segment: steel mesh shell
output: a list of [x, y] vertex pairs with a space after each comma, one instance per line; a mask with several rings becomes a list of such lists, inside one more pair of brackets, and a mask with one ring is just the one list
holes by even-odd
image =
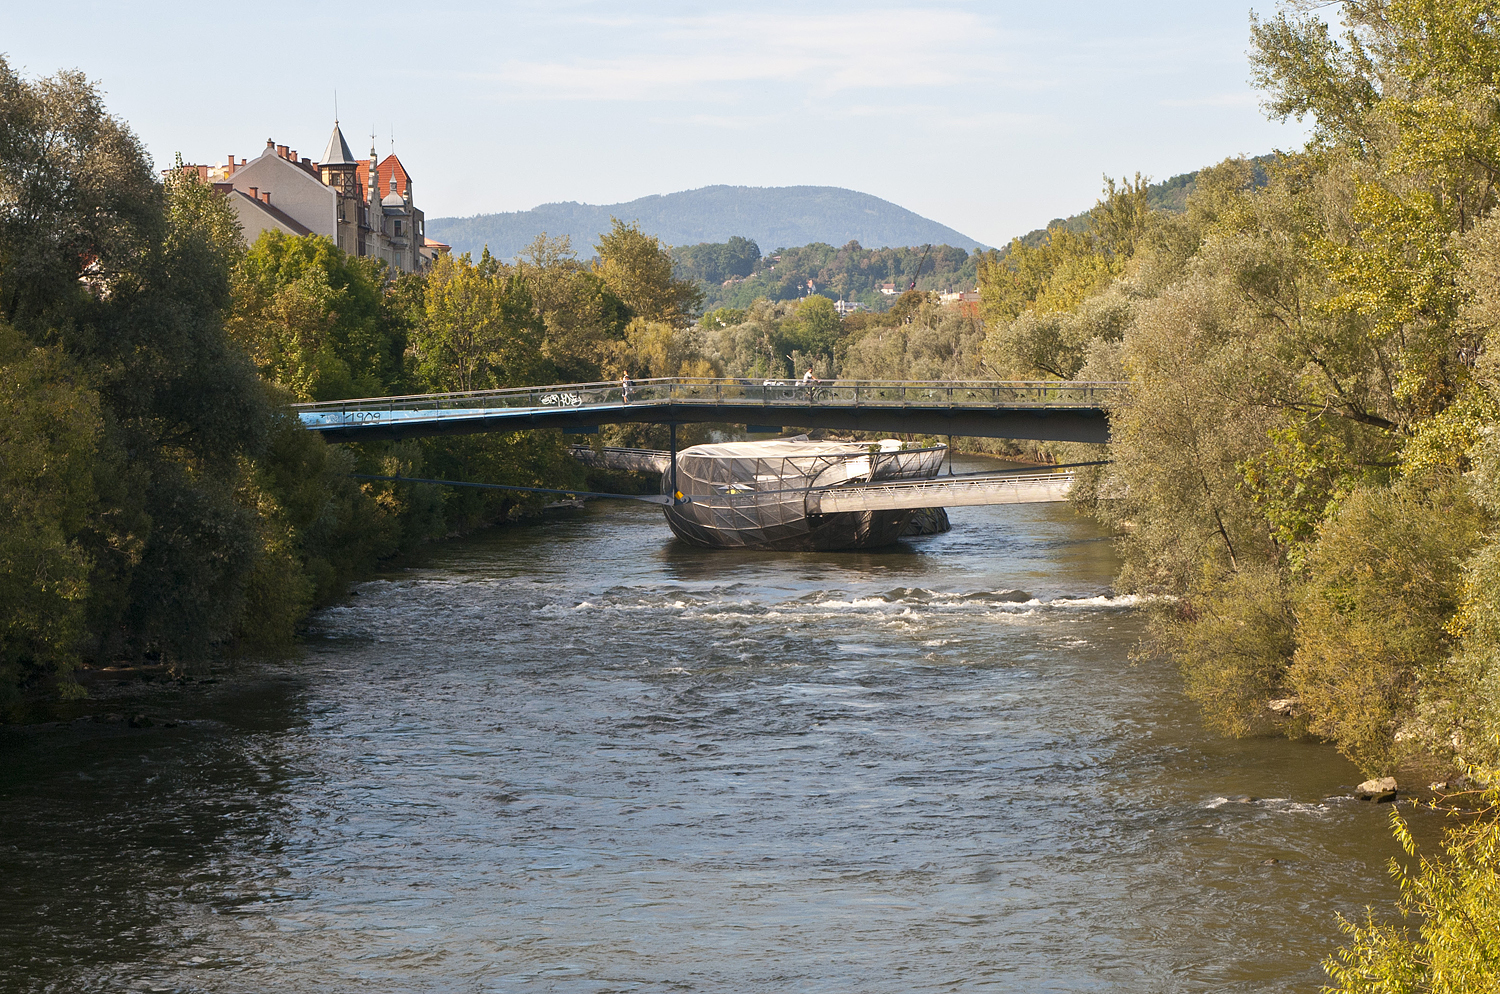
[[[895, 542], [914, 513], [911, 509], [807, 514], [807, 495], [812, 490], [881, 480], [930, 479], [937, 474], [947, 447], [879, 452], [879, 445], [783, 439], [772, 441], [699, 445], [677, 455], [677, 486], [687, 500], [664, 508], [669, 526], [677, 536], [694, 545], [712, 548], [761, 548], [794, 551], [870, 548]], [[664, 493], [670, 486], [670, 473], [663, 476]]]

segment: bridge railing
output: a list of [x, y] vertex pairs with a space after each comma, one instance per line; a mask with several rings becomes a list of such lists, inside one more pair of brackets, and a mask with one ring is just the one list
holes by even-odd
[[418, 411], [435, 415], [469, 416], [487, 410], [563, 410], [605, 406], [682, 404], [779, 408], [801, 406], [867, 407], [968, 407], [1102, 408], [1127, 387], [1125, 383], [1100, 381], [940, 381], [829, 380], [806, 387], [798, 380], [770, 378], [695, 378], [675, 377], [634, 380], [627, 398], [620, 382], [598, 382], [453, 393], [410, 395], [308, 403], [293, 405], [306, 421], [343, 424], [384, 420], [381, 414]]

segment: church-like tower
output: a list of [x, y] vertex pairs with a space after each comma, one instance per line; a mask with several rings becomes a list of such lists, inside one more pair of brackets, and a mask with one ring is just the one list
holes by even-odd
[[333, 131], [318, 166], [322, 182], [334, 190], [337, 196], [337, 243], [339, 248], [352, 255], [364, 255], [365, 249], [361, 232], [361, 215], [364, 202], [358, 176], [358, 166], [336, 120]]

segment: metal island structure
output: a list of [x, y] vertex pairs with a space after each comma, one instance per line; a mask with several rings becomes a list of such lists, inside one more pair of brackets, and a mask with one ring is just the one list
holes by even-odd
[[[713, 548], [750, 547], [795, 551], [858, 549], [890, 544], [898, 539], [918, 507], [865, 507], [823, 510], [820, 498], [830, 490], [880, 481], [933, 479], [940, 469], [947, 446], [906, 449], [894, 438], [870, 444], [835, 441], [816, 441], [800, 436], [786, 439], [696, 445], [676, 455], [677, 499], [664, 507], [668, 524], [676, 536], [694, 545]], [[663, 473], [664, 488], [671, 486], [671, 473]]]

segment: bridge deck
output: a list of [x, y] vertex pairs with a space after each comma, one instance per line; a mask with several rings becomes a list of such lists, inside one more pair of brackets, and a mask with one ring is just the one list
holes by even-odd
[[337, 441], [373, 440], [537, 428], [585, 428], [614, 423], [734, 423], [777, 428], [784, 426], [896, 433], [939, 434], [1088, 442], [1108, 442], [1107, 407], [1124, 384], [1104, 382], [1044, 381], [909, 382], [893, 381], [832, 381], [809, 390], [792, 381], [731, 379], [666, 378], [637, 381], [627, 399], [619, 383], [594, 383], [449, 394], [421, 395], [302, 404], [294, 406], [305, 426]]

